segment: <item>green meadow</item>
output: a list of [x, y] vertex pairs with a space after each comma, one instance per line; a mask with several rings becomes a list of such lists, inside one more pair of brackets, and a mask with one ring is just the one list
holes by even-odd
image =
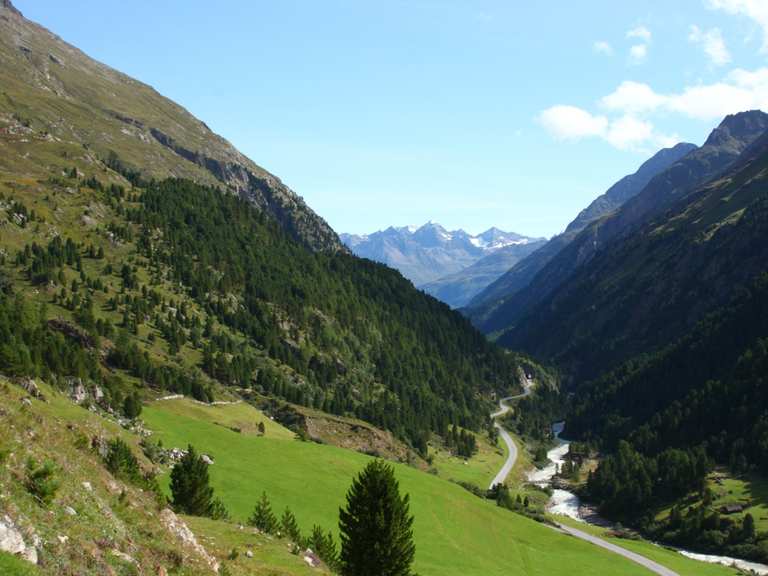
[[[189, 443], [214, 457], [215, 462], [210, 468], [212, 484], [235, 520], [246, 521], [260, 493], [266, 490], [277, 513], [289, 505], [295, 513], [304, 531], [309, 530], [314, 523], [336, 531], [338, 512], [352, 478], [371, 458], [365, 455], [331, 446], [299, 441], [289, 432], [246, 404], [206, 407], [186, 399], [156, 402], [143, 410], [143, 419], [167, 447], [184, 447]], [[505, 510], [478, 498], [454, 483], [403, 465], [395, 465], [402, 490], [410, 494], [417, 548], [416, 571], [423, 576], [490, 576], [567, 574], [572, 576], [602, 574], [627, 575], [648, 574], [642, 567], [581, 541], [561, 534], [551, 528]], [[259, 420], [266, 423], [266, 434], [262, 437], [246, 430]], [[167, 473], [163, 479], [167, 488]]]

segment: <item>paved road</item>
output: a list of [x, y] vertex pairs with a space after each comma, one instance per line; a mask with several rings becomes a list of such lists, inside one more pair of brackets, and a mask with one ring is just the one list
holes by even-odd
[[[561, 531], [617, 554], [634, 562], [661, 576], [679, 576], [679, 574], [647, 558], [583, 531], [560, 523], [555, 523]], [[503, 483], [514, 465], [518, 454], [518, 449], [510, 435], [498, 422], [494, 422], [494, 426], [498, 429], [501, 437], [507, 445], [509, 453], [508, 457], [501, 469], [491, 483], [489, 489], [498, 484]], [[495, 420], [508, 412], [511, 408], [507, 402], [519, 399], [530, 394], [533, 383], [531, 380], [527, 380], [522, 394], [501, 399], [499, 403], [499, 410], [491, 414], [491, 418]]]
[[556, 523], [560, 530], [580, 539], [584, 540], [628, 559], [636, 563], [661, 576], [679, 576], [679, 574], [645, 557], [635, 553], [578, 529], [558, 523]]
[[[517, 447], [509, 433], [497, 422], [494, 422], [494, 426], [498, 429], [500, 435], [508, 448], [508, 455], [507, 459], [502, 467], [490, 484], [489, 489], [495, 485], [503, 483], [514, 465], [517, 458], [518, 452]], [[490, 415], [493, 420], [507, 413], [511, 409], [507, 402], [525, 397], [530, 394], [533, 383], [531, 380], [527, 380], [524, 386], [524, 392], [518, 395], [501, 399], [499, 403], [499, 410]]]

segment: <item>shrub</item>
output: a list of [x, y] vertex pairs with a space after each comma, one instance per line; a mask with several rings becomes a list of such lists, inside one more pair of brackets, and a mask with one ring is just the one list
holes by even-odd
[[26, 475], [24, 484], [26, 488], [41, 504], [46, 505], [51, 503], [55, 496], [60, 484], [54, 479], [55, 469], [53, 463], [47, 460], [41, 467], [31, 458], [26, 461]]

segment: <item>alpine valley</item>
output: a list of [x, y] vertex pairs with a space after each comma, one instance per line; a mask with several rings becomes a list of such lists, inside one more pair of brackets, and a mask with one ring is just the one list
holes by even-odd
[[[182, 107], [140, 81], [98, 62], [21, 13], [10, 0], [0, 0], [0, 574], [6, 575], [451, 576], [642, 574], [723, 576], [768, 569], [768, 399], [764, 389], [768, 353], [768, 115], [756, 110], [726, 116], [701, 146], [683, 143], [660, 150], [584, 209], [562, 233], [546, 240], [491, 228], [477, 236], [431, 223], [359, 235], [339, 234], [295, 192]], [[88, 23], [82, 2], [67, 8]]]

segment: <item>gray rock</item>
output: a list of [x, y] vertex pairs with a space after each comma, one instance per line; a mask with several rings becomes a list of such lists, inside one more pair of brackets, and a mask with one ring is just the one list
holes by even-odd
[[[6, 552], [10, 554], [18, 556], [31, 563], [37, 564], [38, 560], [38, 556], [37, 549], [34, 544], [29, 546], [25, 542], [20, 530], [8, 515], [5, 515], [0, 518], [0, 551]], [[39, 545], [41, 541], [36, 536], [32, 539]]]

